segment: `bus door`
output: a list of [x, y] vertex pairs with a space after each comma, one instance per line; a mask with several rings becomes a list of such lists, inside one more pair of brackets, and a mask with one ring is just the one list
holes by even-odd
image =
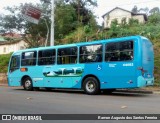
[[20, 55], [15, 55], [11, 57], [11, 59], [8, 72], [8, 82], [9, 86], [21, 86], [21, 83], [19, 75], [20, 71]]
[[107, 43], [105, 47], [105, 68], [106, 68], [104, 73], [106, 77], [106, 86], [109, 88], [120, 88], [136, 86], [136, 64], [134, 61], [134, 45], [133, 41], [125, 41], [121, 42]]

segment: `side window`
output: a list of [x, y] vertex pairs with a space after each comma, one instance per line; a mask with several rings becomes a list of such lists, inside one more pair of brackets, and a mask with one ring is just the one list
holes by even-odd
[[58, 49], [58, 63], [56, 64], [73, 64], [77, 63], [77, 47], [71, 47], [67, 48], [62, 48]]
[[38, 65], [48, 65], [55, 64], [55, 49], [50, 49], [52, 50], [43, 50], [38, 52]]
[[84, 63], [97, 62], [102, 62], [102, 45], [98, 44], [100, 45], [96, 45], [82, 46], [80, 48], [80, 63]]
[[133, 41], [124, 41], [124, 42], [108, 43], [106, 44], [105, 55], [105, 61], [124, 61], [133, 60]]
[[36, 60], [37, 52], [35, 51], [31, 51], [27, 52], [23, 52], [22, 55], [22, 59], [21, 66], [31, 66], [36, 65]]
[[16, 56], [12, 56], [11, 61], [10, 68], [10, 72], [12, 72], [18, 69], [19, 69], [20, 65], [20, 56], [18, 55]]

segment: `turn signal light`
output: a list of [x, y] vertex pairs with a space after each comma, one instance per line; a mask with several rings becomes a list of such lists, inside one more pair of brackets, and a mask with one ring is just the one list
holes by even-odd
[[25, 72], [29, 70], [26, 68], [20, 68], [21, 72]]

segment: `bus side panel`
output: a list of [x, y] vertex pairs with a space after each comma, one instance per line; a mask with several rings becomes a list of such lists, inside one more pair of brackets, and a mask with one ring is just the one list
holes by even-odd
[[45, 83], [44, 79], [45, 80], [43, 73], [42, 73], [44, 66], [35, 66], [33, 67], [28, 67], [28, 73], [24, 73], [24, 74], [28, 74], [31, 78], [33, 83], [33, 87], [44, 87], [44, 81]]
[[44, 85], [45, 87], [62, 88], [80, 88], [80, 80], [82, 76], [84, 68], [84, 65], [80, 64], [74, 65], [76, 64], [72, 64], [70, 65], [57, 65], [48, 67], [44, 67], [43, 72], [44, 77], [45, 75], [45, 81]]
[[127, 40], [132, 41], [133, 41], [134, 45], [133, 46], [133, 60], [125, 61], [106, 61], [103, 65], [104, 69], [103, 74], [103, 79], [101, 83], [102, 90], [103, 89], [120, 88], [133, 88], [137, 87], [137, 71], [138, 51], [138, 44], [139, 38], [135, 37], [137, 38], [129, 39]]
[[20, 75], [19, 72], [20, 74], [20, 70], [19, 69], [11, 73], [9, 73], [8, 78], [8, 86], [21, 86], [21, 79], [19, 75]]
[[33, 85], [33, 87], [43, 87], [44, 85], [44, 80], [43, 82], [44, 78], [44, 77], [42, 73], [42, 69], [38, 68], [40, 67], [34, 66], [21, 66], [21, 68], [25, 68], [28, 70], [23, 72], [19, 70], [18, 74], [19, 78], [19, 81], [21, 85], [23, 83], [22, 80], [23, 77], [26, 76], [30, 77], [32, 81]]
[[78, 87], [81, 88], [82, 86], [83, 81], [84, 77], [89, 76], [95, 76], [98, 80], [100, 83], [100, 89], [101, 87], [101, 83], [103, 80], [103, 76], [104, 78], [103, 74], [104, 70], [103, 63], [101, 62], [97, 63], [99, 62], [95, 63], [90, 63], [84, 64], [84, 71], [80, 80], [79, 83], [76, 83], [78, 84], [74, 87]]
[[132, 88], [136, 87], [137, 83], [136, 78], [136, 72], [135, 67], [136, 69], [136, 63], [132, 62], [106, 62], [104, 65], [105, 71], [103, 73], [103, 82], [102, 80], [101, 85], [102, 89], [120, 88]]

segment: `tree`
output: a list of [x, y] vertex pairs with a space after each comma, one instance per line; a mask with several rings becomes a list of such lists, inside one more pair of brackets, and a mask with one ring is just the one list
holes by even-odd
[[0, 28], [1, 26], [0, 31], [2, 33], [9, 33], [9, 32], [11, 33], [15, 31], [16, 30], [20, 32], [22, 32], [23, 29], [25, 24], [24, 23], [23, 17], [22, 19], [21, 16], [20, 12], [19, 7], [14, 7], [16, 6], [12, 7], [14, 8], [8, 7], [5, 9], [7, 10], [12, 14], [6, 15], [1, 15], [0, 18]]
[[79, 23], [80, 26], [81, 24], [84, 25], [88, 24], [90, 21], [91, 18], [92, 20], [93, 14], [90, 8], [91, 7], [96, 7], [97, 5], [97, 1], [93, 0], [67, 0], [69, 4], [70, 3], [73, 7], [74, 8], [75, 8], [77, 15], [77, 19]]
[[122, 17], [121, 24], [122, 26], [126, 26], [127, 25], [127, 21], [125, 17], [123, 19]]
[[150, 24], [155, 25], [160, 23], [160, 13], [155, 13], [153, 14], [148, 17], [148, 22], [146, 23]]
[[138, 14], [138, 7], [135, 5], [132, 9], [131, 11], [136, 14], [137, 12]]
[[[147, 7], [143, 8], [140, 8], [138, 11], [138, 12], [143, 13], [144, 12], [147, 16], [149, 13], [149, 8]], [[141, 12], [141, 11], [142, 11], [143, 12]]]
[[[11, 13], [7, 15], [0, 16], [0, 32], [6, 33], [7, 32], [19, 32], [24, 34], [23, 39], [27, 41], [29, 45], [29, 47], [33, 47], [44, 46], [46, 38], [48, 37], [48, 27], [50, 27], [51, 21], [51, 0], [39, 0], [42, 2], [40, 3], [35, 5], [29, 4], [31, 5], [38, 8], [42, 11], [42, 15], [40, 20], [38, 24], [37, 25], [32, 23], [28, 22], [22, 18], [21, 11], [25, 4], [21, 4], [20, 6], [13, 7], [9, 7], [5, 8]], [[55, 39], [58, 44], [58, 40], [63, 38], [67, 35], [77, 30], [78, 27], [82, 27], [82, 28], [86, 25], [90, 25], [88, 26], [93, 28], [90, 30], [96, 30], [97, 23], [96, 22], [95, 17], [92, 12], [88, 7], [90, 6], [88, 5], [95, 5], [95, 1], [94, 3], [93, 0], [70, 0], [66, 1], [62, 0], [57, 0], [59, 1], [55, 1]], [[78, 11], [79, 15], [78, 17], [77, 13]], [[79, 19], [76, 18], [80, 17], [79, 18]]]
[[[9, 11], [7, 12], [10, 12], [10, 14], [1, 16], [0, 25], [1, 29], [0, 31], [4, 33], [13, 32], [18, 32], [22, 34], [26, 34], [22, 37], [29, 45], [29, 47], [33, 47], [44, 46], [44, 44], [47, 32], [47, 28], [44, 19], [47, 20], [48, 25], [50, 25], [50, 20], [48, 16], [43, 17], [43, 19], [40, 19], [39, 23], [38, 25], [31, 23], [27, 21], [22, 18], [21, 10], [26, 6], [26, 4], [22, 4], [19, 6], [12, 7], [8, 7], [5, 9]], [[47, 7], [42, 4], [38, 4], [34, 5], [30, 4], [30, 5], [35, 6], [43, 11], [45, 10], [43, 9], [47, 9], [45, 8]]]
[[159, 13], [160, 12], [159, 7], [155, 7], [153, 8], [148, 12], [151, 14]]
[[56, 29], [55, 33], [55, 37], [56, 39], [60, 39], [62, 38], [69, 33], [77, 28], [77, 22], [75, 9], [70, 5], [62, 4], [61, 4], [57, 6], [55, 10], [55, 31]]
[[139, 24], [139, 21], [136, 19], [130, 18], [129, 21], [129, 26], [134, 26]]

